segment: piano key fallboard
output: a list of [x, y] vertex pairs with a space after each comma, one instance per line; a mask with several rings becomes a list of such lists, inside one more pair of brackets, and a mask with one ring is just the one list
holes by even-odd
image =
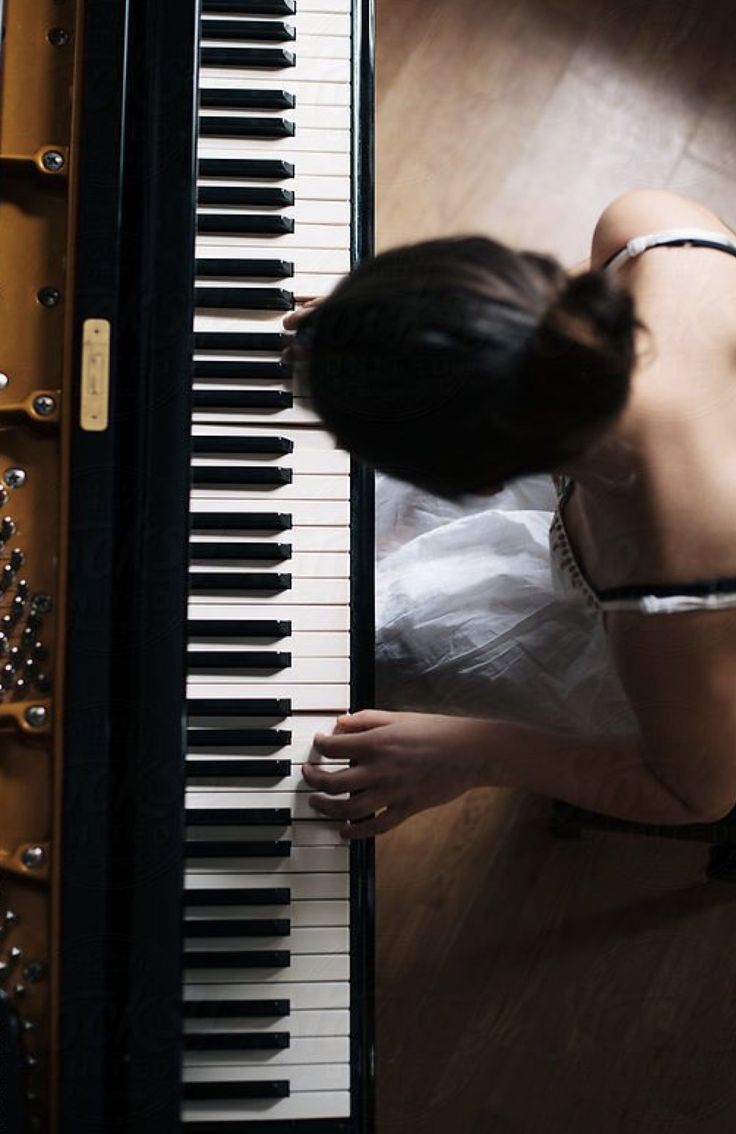
[[192, 452], [184, 943], [183, 1129], [194, 1134], [230, 1129], [367, 1133], [371, 1127], [370, 1062], [371, 852], [342, 842], [335, 825], [312, 812], [301, 772], [316, 731], [331, 731], [336, 714], [370, 701], [372, 633], [369, 481], [327, 434], [283, 362], [283, 315], [301, 299], [325, 294], [371, 245], [371, 13], [358, 0], [203, 0], [201, 25]]

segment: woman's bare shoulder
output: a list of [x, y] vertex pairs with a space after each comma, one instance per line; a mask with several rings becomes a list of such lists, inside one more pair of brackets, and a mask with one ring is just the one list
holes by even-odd
[[691, 226], [718, 231], [730, 236], [736, 235], [714, 211], [703, 204], [673, 191], [660, 189], [641, 189], [630, 191], [613, 200], [602, 213], [594, 231], [591, 247], [591, 263], [593, 267], [599, 267], [625, 245], [632, 237], [676, 227]]

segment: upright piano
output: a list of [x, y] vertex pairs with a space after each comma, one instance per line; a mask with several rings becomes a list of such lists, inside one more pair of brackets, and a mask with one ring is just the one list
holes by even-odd
[[0, 119], [0, 1129], [3, 1134], [121, 1132], [368, 1134], [372, 1128], [372, 848], [346, 842], [309, 807], [300, 771], [315, 732], [331, 730], [336, 714], [372, 703], [372, 489], [370, 475], [336, 447], [289, 374], [281, 319], [300, 299], [324, 294], [372, 244], [372, 11], [360, 0], [4, 0]]

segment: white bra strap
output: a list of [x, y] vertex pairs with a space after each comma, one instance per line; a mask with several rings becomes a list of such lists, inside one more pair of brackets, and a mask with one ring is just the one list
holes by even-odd
[[710, 245], [715, 245], [736, 252], [736, 240], [730, 238], [719, 232], [691, 227], [672, 229], [652, 234], [637, 236], [628, 241], [624, 248], [619, 252], [606, 264], [605, 269], [615, 271], [623, 264], [629, 260], [637, 257], [650, 248], [670, 244], [690, 241], [707, 240]]

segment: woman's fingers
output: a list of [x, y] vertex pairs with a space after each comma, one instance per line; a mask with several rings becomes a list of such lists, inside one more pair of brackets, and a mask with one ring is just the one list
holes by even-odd
[[314, 809], [327, 818], [346, 820], [363, 820], [370, 817], [384, 806], [383, 802], [376, 792], [357, 792], [348, 799], [335, 799], [325, 795], [309, 796], [309, 803]]
[[392, 723], [395, 716], [392, 712], [380, 710], [367, 709], [351, 714], [343, 714], [337, 718], [336, 727], [336, 733], [361, 732]]
[[390, 808], [386, 808], [373, 817], [363, 820], [350, 822], [340, 829], [339, 833], [341, 837], [347, 840], [356, 840], [378, 836], [396, 827], [406, 819], [409, 813]]
[[284, 330], [293, 331], [297, 329], [301, 323], [314, 309], [322, 301], [318, 298], [314, 298], [306, 301], [295, 310], [286, 314], [283, 320], [283, 324]]
[[348, 760], [359, 762], [369, 756], [369, 749], [374, 745], [368, 730], [360, 732], [341, 732], [330, 735], [326, 734], [316, 734], [313, 741], [313, 747], [321, 755], [329, 759]]
[[364, 768], [352, 768], [337, 772], [323, 770], [316, 764], [308, 763], [303, 765], [302, 770], [303, 777], [309, 786], [317, 791], [330, 795], [339, 795], [347, 792], [360, 791], [367, 787], [368, 776]]

